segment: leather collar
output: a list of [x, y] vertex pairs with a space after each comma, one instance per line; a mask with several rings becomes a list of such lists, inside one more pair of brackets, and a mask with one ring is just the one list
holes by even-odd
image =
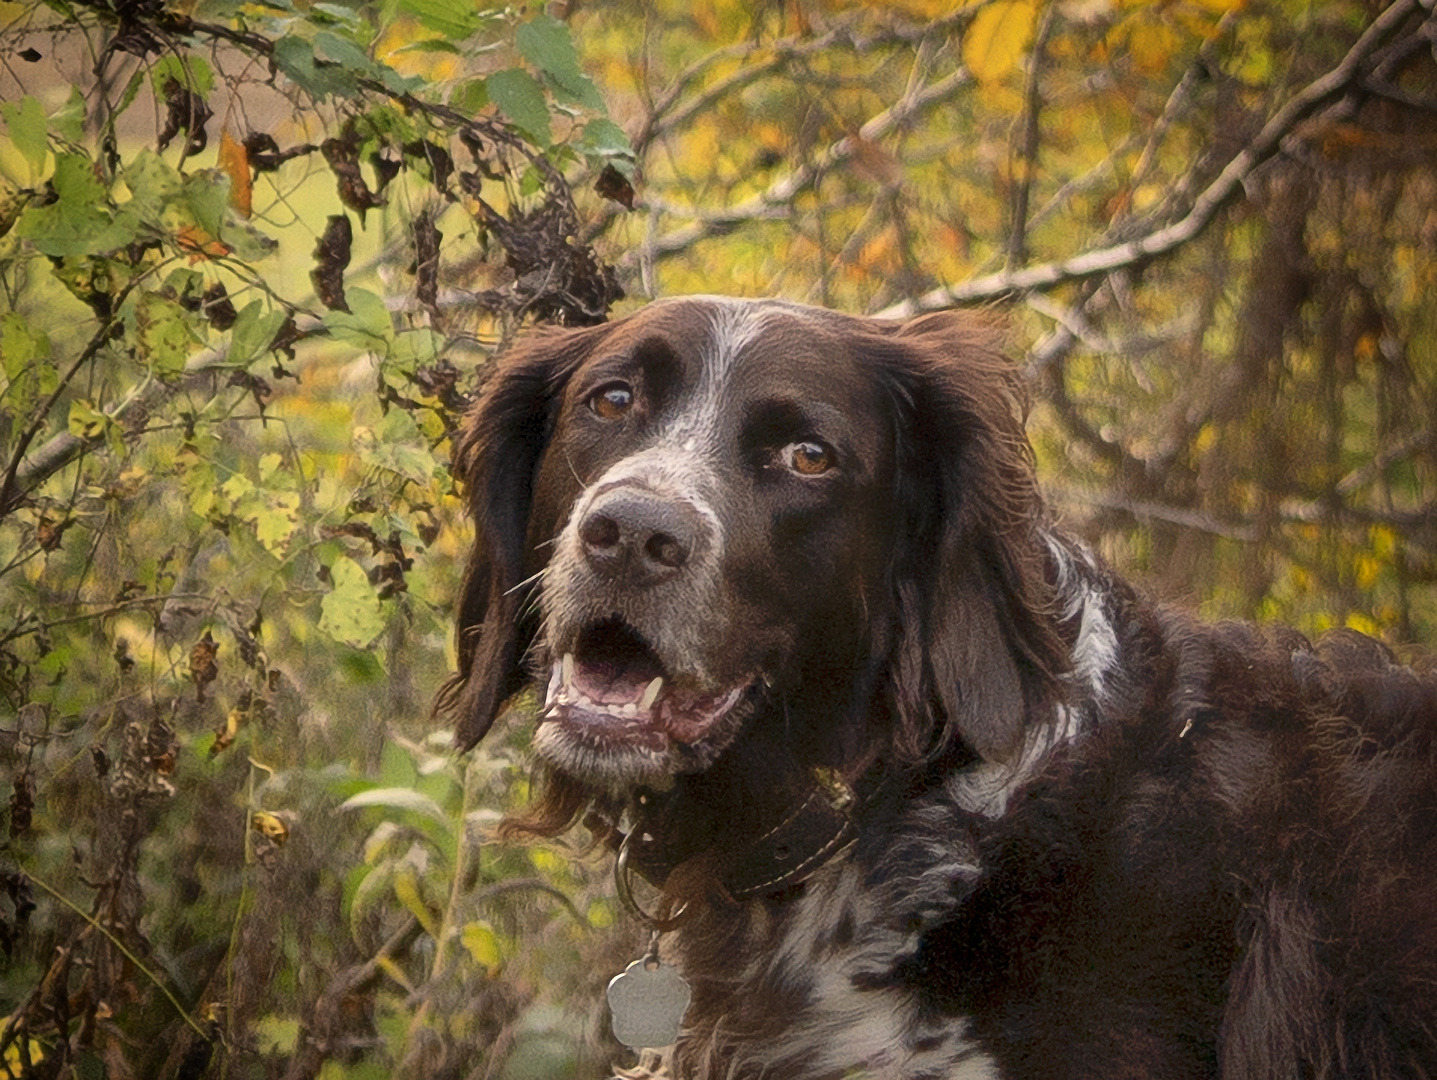
[[[676, 815], [683, 813], [682, 800], [675, 792], [660, 793], [644, 790], [637, 794], [633, 810], [634, 826], [626, 839], [628, 868], [662, 891], [676, 867], [702, 855], [713, 858], [712, 872], [732, 899], [746, 900], [778, 893], [802, 883], [826, 863], [851, 846], [858, 836], [852, 814], [858, 807], [854, 790], [831, 769], [812, 769], [807, 787], [787, 811], [755, 837], [716, 843], [712, 852], [688, 850], [669, 841], [677, 834]], [[860, 787], [869, 787], [874, 768], [860, 782]]]

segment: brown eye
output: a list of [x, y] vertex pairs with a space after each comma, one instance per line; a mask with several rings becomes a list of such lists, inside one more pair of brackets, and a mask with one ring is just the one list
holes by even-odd
[[827, 472], [834, 465], [834, 455], [832, 449], [821, 443], [808, 441], [787, 445], [780, 454], [787, 466], [794, 472], [806, 476], [814, 476]]
[[589, 408], [602, 419], [611, 420], [619, 419], [629, 411], [633, 404], [633, 392], [628, 385], [621, 383], [613, 383], [600, 388], [589, 398]]

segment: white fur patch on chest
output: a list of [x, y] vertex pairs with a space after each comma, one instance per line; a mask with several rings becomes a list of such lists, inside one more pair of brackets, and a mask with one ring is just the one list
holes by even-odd
[[[712, 1030], [693, 1034], [709, 1044], [689, 1059], [713, 1064], [702, 1076], [814, 1080], [843, 1077], [899, 1080], [998, 1080], [998, 1066], [970, 1037], [966, 1018], [924, 1015], [912, 990], [880, 983], [899, 958], [914, 948], [914, 933], [894, 923], [907, 917], [888, 909], [878, 891], [865, 883], [862, 869], [847, 859], [819, 872], [779, 920], [756, 919], [751, 927], [749, 960], [725, 991], [736, 1004], [734, 1016], [722, 1018]], [[742, 1032], [760, 1019], [742, 1016], [747, 1004], [779, 998], [804, 1002], [777, 1037], [743, 1039]]]

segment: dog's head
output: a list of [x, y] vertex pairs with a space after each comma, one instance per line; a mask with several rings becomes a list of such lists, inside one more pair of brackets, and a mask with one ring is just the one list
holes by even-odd
[[1051, 609], [1021, 386], [985, 322], [948, 312], [897, 324], [779, 302], [685, 298], [659, 302], [611, 325], [529, 334], [497, 362], [456, 449], [478, 534], [458, 613], [459, 674], [444, 696], [464, 748], [482, 739], [506, 698], [535, 677], [545, 692], [535, 750], [559, 772], [610, 790], [707, 769], [744, 734], [761, 727], [814, 764], [876, 751], [912, 764], [958, 741], [985, 758], [1005, 758], [1020, 745], [1026, 710], [1051, 689], [1064, 661]]

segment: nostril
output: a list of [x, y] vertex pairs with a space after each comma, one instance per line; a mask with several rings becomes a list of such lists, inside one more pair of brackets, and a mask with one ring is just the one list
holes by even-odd
[[688, 552], [686, 545], [671, 535], [658, 531], [648, 539], [645, 545], [645, 552], [649, 559], [666, 567], [677, 568], [683, 565], [687, 560]]
[[581, 540], [591, 549], [609, 549], [618, 545], [621, 539], [621, 527], [614, 519], [603, 514], [596, 513], [588, 516], [582, 523], [579, 531]]

